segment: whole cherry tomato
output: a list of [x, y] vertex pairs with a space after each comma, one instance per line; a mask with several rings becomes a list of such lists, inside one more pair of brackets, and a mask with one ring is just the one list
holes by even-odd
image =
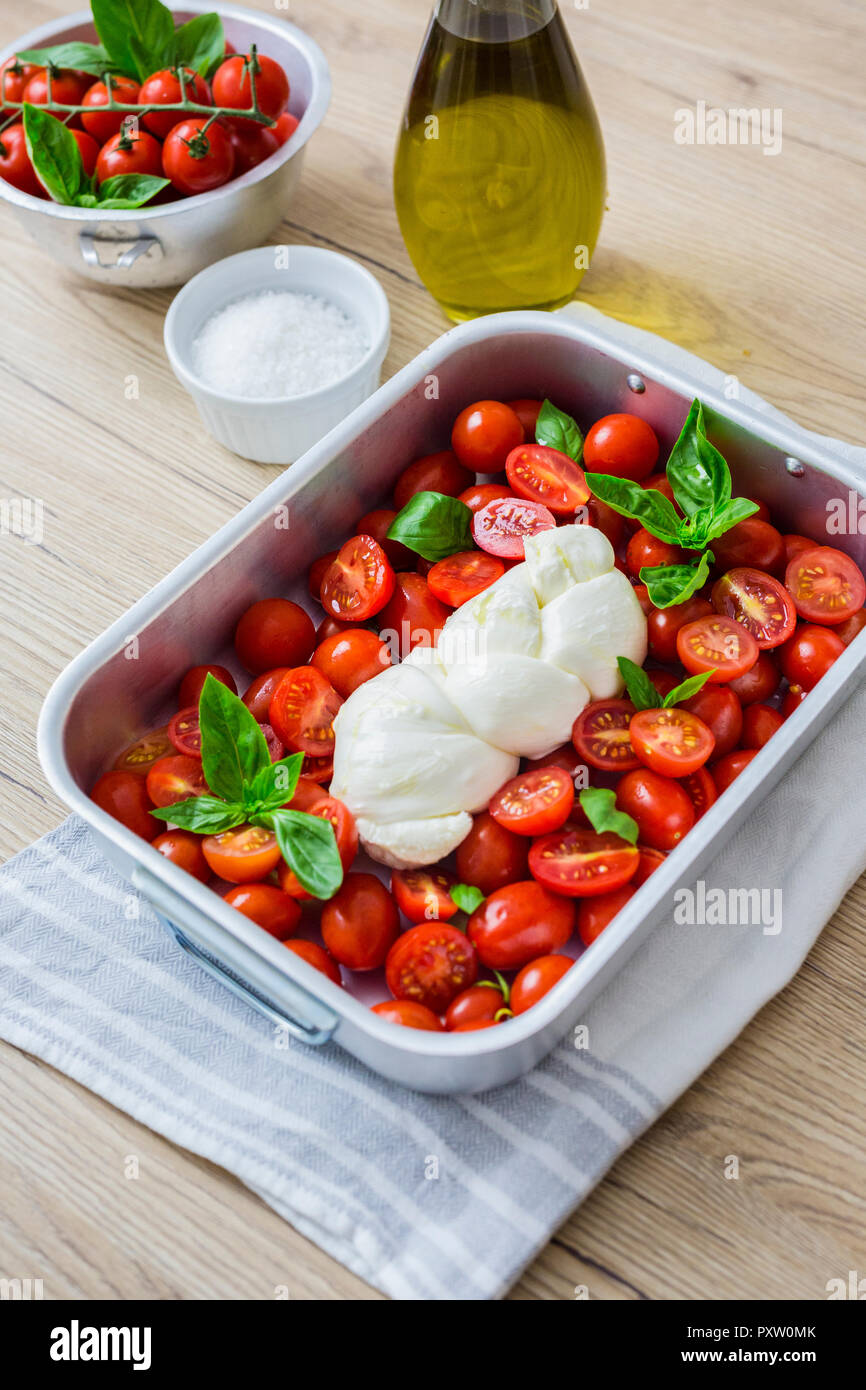
[[285, 947], [328, 978], [335, 984], [342, 987], [343, 983], [339, 965], [323, 947], [314, 942], [301, 938], [293, 938], [283, 942]]
[[756, 702], [768, 700], [777, 690], [781, 680], [781, 675], [776, 661], [768, 651], [761, 651], [757, 660], [751, 668], [741, 676], [729, 682], [728, 687], [737, 697], [743, 706]]
[[768, 705], [757, 703], [749, 706], [744, 713], [742, 745], [746, 749], [760, 749], [784, 723], [784, 717], [780, 711]]
[[378, 878], [368, 873], [349, 873], [334, 897], [325, 903], [322, 910], [321, 927], [324, 944], [337, 961], [353, 970], [364, 971], [376, 969], [383, 965], [390, 949], [398, 934], [399, 916], [393, 898]]
[[499, 825], [488, 812], [484, 811], [474, 817], [472, 829], [456, 850], [457, 871], [461, 882], [477, 887], [487, 896], [498, 889], [527, 878], [529, 845], [525, 838], [514, 834]]
[[525, 440], [535, 440], [537, 421], [544, 401], [528, 398], [520, 398], [506, 402], [507, 406], [516, 414], [524, 430]]
[[758, 750], [738, 750], [727, 755], [714, 765], [713, 776], [719, 795], [723, 794], [732, 783], [757, 755]]
[[301, 917], [301, 909], [298, 903], [280, 889], [265, 883], [240, 884], [226, 894], [225, 901], [277, 939], [283, 941], [293, 933]]
[[166, 829], [164, 823], [151, 815], [152, 804], [146, 788], [146, 779], [134, 772], [113, 770], [99, 778], [91, 793], [91, 798], [99, 807], [143, 839], [151, 842]]
[[626, 564], [630, 573], [637, 579], [643, 567], [651, 567], [685, 564], [688, 556], [680, 547], [663, 541], [641, 526], [630, 539], [626, 552]]
[[591, 945], [634, 895], [638, 888], [633, 881], [611, 892], [594, 898], [583, 899], [578, 905], [577, 922], [579, 936], [585, 946]]
[[482, 963], [493, 969], [517, 969], [541, 955], [554, 953], [567, 943], [573, 933], [575, 921], [574, 903], [550, 891], [534, 880], [510, 884], [495, 891], [471, 914], [467, 929], [469, 938], [476, 948]]
[[92, 81], [92, 76], [68, 69], [39, 68], [29, 79], [23, 93], [22, 100], [29, 104], [49, 107], [49, 113], [59, 119], [64, 121], [68, 113], [49, 105], [49, 102], [56, 102], [63, 106], [77, 106], [83, 104], [83, 99]]
[[390, 650], [402, 659], [417, 646], [435, 646], [451, 610], [434, 595], [424, 577], [413, 573], [401, 573], [396, 575], [393, 595], [378, 615], [380, 634], [388, 643]]
[[[150, 75], [140, 89], [138, 101], [141, 105], [175, 107], [184, 99], [180, 79], [180, 67], [163, 69]], [[176, 110], [150, 111], [142, 117], [142, 123], [148, 131], [163, 141], [184, 118], [184, 112]], [[211, 90], [204, 78], [190, 68], [183, 68], [185, 98], [199, 105], [212, 105]]]
[[587, 469], [596, 473], [616, 476], [641, 482], [652, 473], [659, 455], [659, 443], [654, 431], [647, 422], [632, 414], [621, 413], [607, 416], [595, 423], [587, 435], [584, 444], [584, 461]]
[[752, 567], [774, 575], [783, 574], [786, 562], [785, 543], [780, 532], [769, 523], [751, 515], [712, 541], [712, 549], [716, 566], [723, 571], [739, 567]]
[[522, 968], [514, 980], [510, 992], [511, 998], [510, 1007], [515, 1016], [525, 1012], [532, 1007], [559, 982], [574, 964], [574, 960], [570, 957], [559, 954], [548, 954], [531, 961]]
[[686, 623], [708, 616], [713, 612], [711, 603], [700, 596], [694, 596], [684, 602], [665, 609], [652, 608], [649, 613], [647, 624], [648, 649], [651, 656], [663, 664], [672, 665], [678, 662], [676, 643], [677, 633]]
[[[235, 110], [252, 110], [254, 90], [259, 112], [275, 121], [286, 109], [290, 94], [290, 85], [284, 69], [274, 60], [253, 50], [246, 55], [234, 55], [224, 61], [213, 77], [213, 97], [215, 105]], [[243, 122], [248, 126], [256, 122]]]
[[207, 882], [211, 876], [210, 870], [202, 850], [201, 837], [194, 833], [178, 829], [164, 832], [151, 842], [154, 848], [170, 861], [200, 881]]
[[281, 666], [289, 668], [298, 667], [306, 663], [313, 650], [315, 641], [315, 628], [307, 613], [297, 604], [283, 598], [271, 598], [254, 603], [243, 615], [236, 628], [234, 642], [239, 660], [251, 674], [257, 675]]
[[712, 756], [718, 758], [732, 751], [739, 744], [743, 723], [743, 711], [740, 701], [730, 686], [719, 686], [707, 685], [683, 703], [682, 708], [700, 718], [709, 728], [715, 740]]
[[[525, 439], [523, 425], [514, 411], [504, 403], [491, 400], [481, 400], [467, 407], [457, 416], [452, 433], [452, 448], [463, 467], [482, 473], [494, 473], [504, 468], [507, 456]], [[470, 478], [459, 491], [469, 486]]]
[[459, 495], [459, 499], [474, 513], [483, 509], [489, 502], [509, 498], [513, 498], [514, 494], [510, 488], [499, 484], [484, 483], [472, 485]]
[[627, 772], [617, 787], [617, 808], [627, 813], [637, 822], [641, 841], [653, 848], [668, 851], [678, 844], [695, 823], [695, 810], [687, 793], [675, 780], [648, 769]]
[[[84, 129], [102, 146], [119, 133], [125, 116], [123, 112], [102, 111], [98, 108], [107, 106], [109, 98], [106, 81], [96, 81], [88, 88], [82, 100], [81, 104], [89, 108], [81, 117]], [[136, 105], [139, 101], [139, 84], [130, 78], [123, 76], [111, 76], [113, 101], [121, 105]]]
[[346, 698], [361, 685], [391, 666], [389, 649], [376, 633], [364, 628], [346, 627], [343, 631], [327, 638], [317, 646], [311, 658], [311, 665], [319, 669], [342, 697]]
[[430, 1009], [423, 1005], [410, 1000], [388, 1000], [371, 1007], [371, 1011], [387, 1021], [399, 1025], [429, 1031], [444, 1031], [444, 1026], [439, 1018]]
[[45, 198], [45, 191], [36, 174], [28, 154], [23, 124], [15, 123], [5, 127], [0, 134], [0, 178], [20, 191], [35, 197]]
[[162, 168], [165, 175], [179, 192], [188, 196], [193, 196], [211, 191], [225, 184], [233, 177], [235, 157], [234, 149], [228, 133], [218, 122], [211, 124], [204, 118], [184, 119], [169, 132], [162, 148]]
[[790, 683], [798, 685], [807, 691], [811, 690], [845, 651], [844, 644], [835, 632], [828, 628], [809, 624], [800, 624], [794, 634], [778, 651], [779, 661], [783, 674]]
[[109, 139], [100, 150], [96, 167], [96, 176], [101, 184], [112, 178], [135, 174], [136, 175], [160, 177], [163, 173], [162, 158], [163, 148], [155, 137], [143, 129], [137, 133], [124, 130]]
[[[348, 808], [343, 802], [328, 795], [319, 796], [314, 799], [312, 793], [305, 793], [309, 803], [304, 809], [307, 814], [329, 821], [333, 827], [337, 848], [344, 872], [349, 869], [357, 856], [359, 839], [355, 820]], [[278, 866], [277, 871], [281, 890], [292, 897], [306, 900], [309, 896], [288, 864], [283, 861]], [[294, 805], [293, 797], [293, 809], [302, 809]]]
[[215, 679], [227, 687], [232, 693], [237, 694], [237, 685], [232, 675], [225, 667], [217, 665], [203, 665], [193, 667], [187, 672], [181, 683], [178, 695], [178, 708], [185, 708], [199, 703], [201, 692], [208, 674], [213, 675]]
[[40, 71], [39, 65], [20, 62], [17, 56], [13, 56], [0, 65], [0, 107], [7, 104], [12, 105], [20, 103], [23, 99], [23, 93], [31, 77]]
[[834, 627], [835, 632], [846, 647], [866, 628], [866, 608], [860, 610], [841, 624]]
[[445, 450], [418, 458], [400, 474], [394, 489], [394, 505], [398, 511], [402, 510], [418, 492], [433, 492], [456, 497], [475, 482], [474, 471], [464, 467], [452, 450]]
[[445, 1026], [447, 1030], [454, 1031], [470, 1023], [483, 1022], [494, 1022], [496, 1014], [506, 1007], [506, 1000], [500, 988], [491, 982], [487, 984], [476, 984], [458, 994], [449, 1005], [445, 1015]]
[[355, 535], [369, 535], [382, 547], [394, 570], [409, 570], [418, 558], [416, 554], [400, 542], [388, 538], [387, 533], [397, 516], [397, 512], [389, 508], [380, 508], [369, 512], [359, 519], [353, 529]]

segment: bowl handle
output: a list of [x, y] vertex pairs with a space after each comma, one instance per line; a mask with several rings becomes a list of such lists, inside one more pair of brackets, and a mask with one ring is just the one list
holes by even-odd
[[[87, 265], [97, 269], [130, 269], [139, 258], [156, 250], [153, 259], [161, 259], [163, 252], [159, 238], [150, 234], [142, 234], [133, 242], [129, 236], [123, 239], [100, 236], [88, 231], [81, 231], [79, 240], [82, 257]], [[104, 259], [100, 254], [100, 248], [112, 248], [125, 248], [112, 259]]]

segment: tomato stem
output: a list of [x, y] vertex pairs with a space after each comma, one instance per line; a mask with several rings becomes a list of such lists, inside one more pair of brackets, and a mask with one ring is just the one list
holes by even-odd
[[[150, 105], [119, 103], [114, 100], [112, 92], [109, 88], [109, 101], [98, 107], [47, 102], [53, 111], [68, 113], [68, 117], [78, 114], [112, 110], [131, 116], [141, 116], [156, 110], [162, 112], [177, 111], [192, 115], [202, 115], [214, 120], [225, 118], [250, 120], [269, 128], [277, 124], [276, 120], [264, 114], [256, 108], [226, 108], [203, 105], [190, 100], [173, 103]], [[19, 119], [23, 109], [24, 102], [6, 103], [3, 109], [12, 112], [6, 124], [10, 124]]]

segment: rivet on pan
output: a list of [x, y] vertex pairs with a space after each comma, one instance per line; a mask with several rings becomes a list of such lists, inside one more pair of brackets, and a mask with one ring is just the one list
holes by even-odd
[[785, 464], [787, 471], [791, 476], [798, 477], [803, 477], [806, 471], [805, 466], [796, 458], [790, 456], [785, 459]]
[[646, 389], [646, 385], [641, 376], [636, 373], [630, 373], [627, 378], [627, 385], [630, 390], [635, 393], [640, 394], [644, 393]]

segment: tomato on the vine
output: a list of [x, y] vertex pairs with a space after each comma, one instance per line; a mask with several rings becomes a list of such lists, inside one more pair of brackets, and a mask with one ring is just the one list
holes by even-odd
[[[202, 76], [188, 67], [183, 68], [184, 88], [183, 92], [180, 79], [181, 67], [158, 70], [148, 77], [141, 87], [137, 102], [144, 106], [158, 106], [177, 107], [184, 97], [198, 105], [211, 105], [212, 101], [210, 88]], [[163, 141], [183, 119], [183, 112], [170, 110], [165, 112], [150, 111], [142, 116], [142, 123], [146, 129]]]
[[83, 99], [92, 81], [92, 76], [70, 69], [38, 68], [29, 79], [23, 91], [22, 101], [29, 104], [48, 107], [48, 113], [64, 122], [68, 113], [55, 107], [49, 106], [49, 102], [57, 102], [62, 106], [77, 106], [83, 104]]
[[135, 132], [123, 130], [106, 141], [100, 150], [96, 167], [96, 176], [101, 184], [111, 178], [132, 175], [153, 176], [158, 177], [163, 175], [163, 148], [158, 140], [146, 130]]
[[23, 124], [15, 123], [6, 127], [0, 134], [0, 178], [20, 191], [35, 197], [45, 197], [45, 191], [36, 174], [29, 156]]
[[[215, 105], [235, 110], [252, 110], [254, 89], [259, 111], [264, 115], [275, 120], [286, 110], [290, 94], [290, 85], [284, 69], [275, 60], [255, 52], [245, 55], [233, 55], [222, 63], [213, 78], [213, 98]], [[251, 126], [257, 123], [252, 121], [244, 123]]]
[[217, 122], [210, 123], [204, 118], [184, 119], [172, 128], [162, 147], [162, 168], [165, 175], [179, 192], [191, 196], [209, 192], [225, 184], [233, 177], [235, 157], [234, 149], [227, 131]]
[[[102, 111], [98, 108], [107, 106], [109, 97], [106, 81], [96, 81], [88, 88], [80, 104], [89, 109], [81, 114], [83, 128], [102, 146], [120, 132], [123, 121], [128, 113], [113, 111]], [[112, 76], [112, 93], [114, 101], [121, 105], [136, 105], [139, 101], [139, 84], [130, 78], [123, 76]]]

